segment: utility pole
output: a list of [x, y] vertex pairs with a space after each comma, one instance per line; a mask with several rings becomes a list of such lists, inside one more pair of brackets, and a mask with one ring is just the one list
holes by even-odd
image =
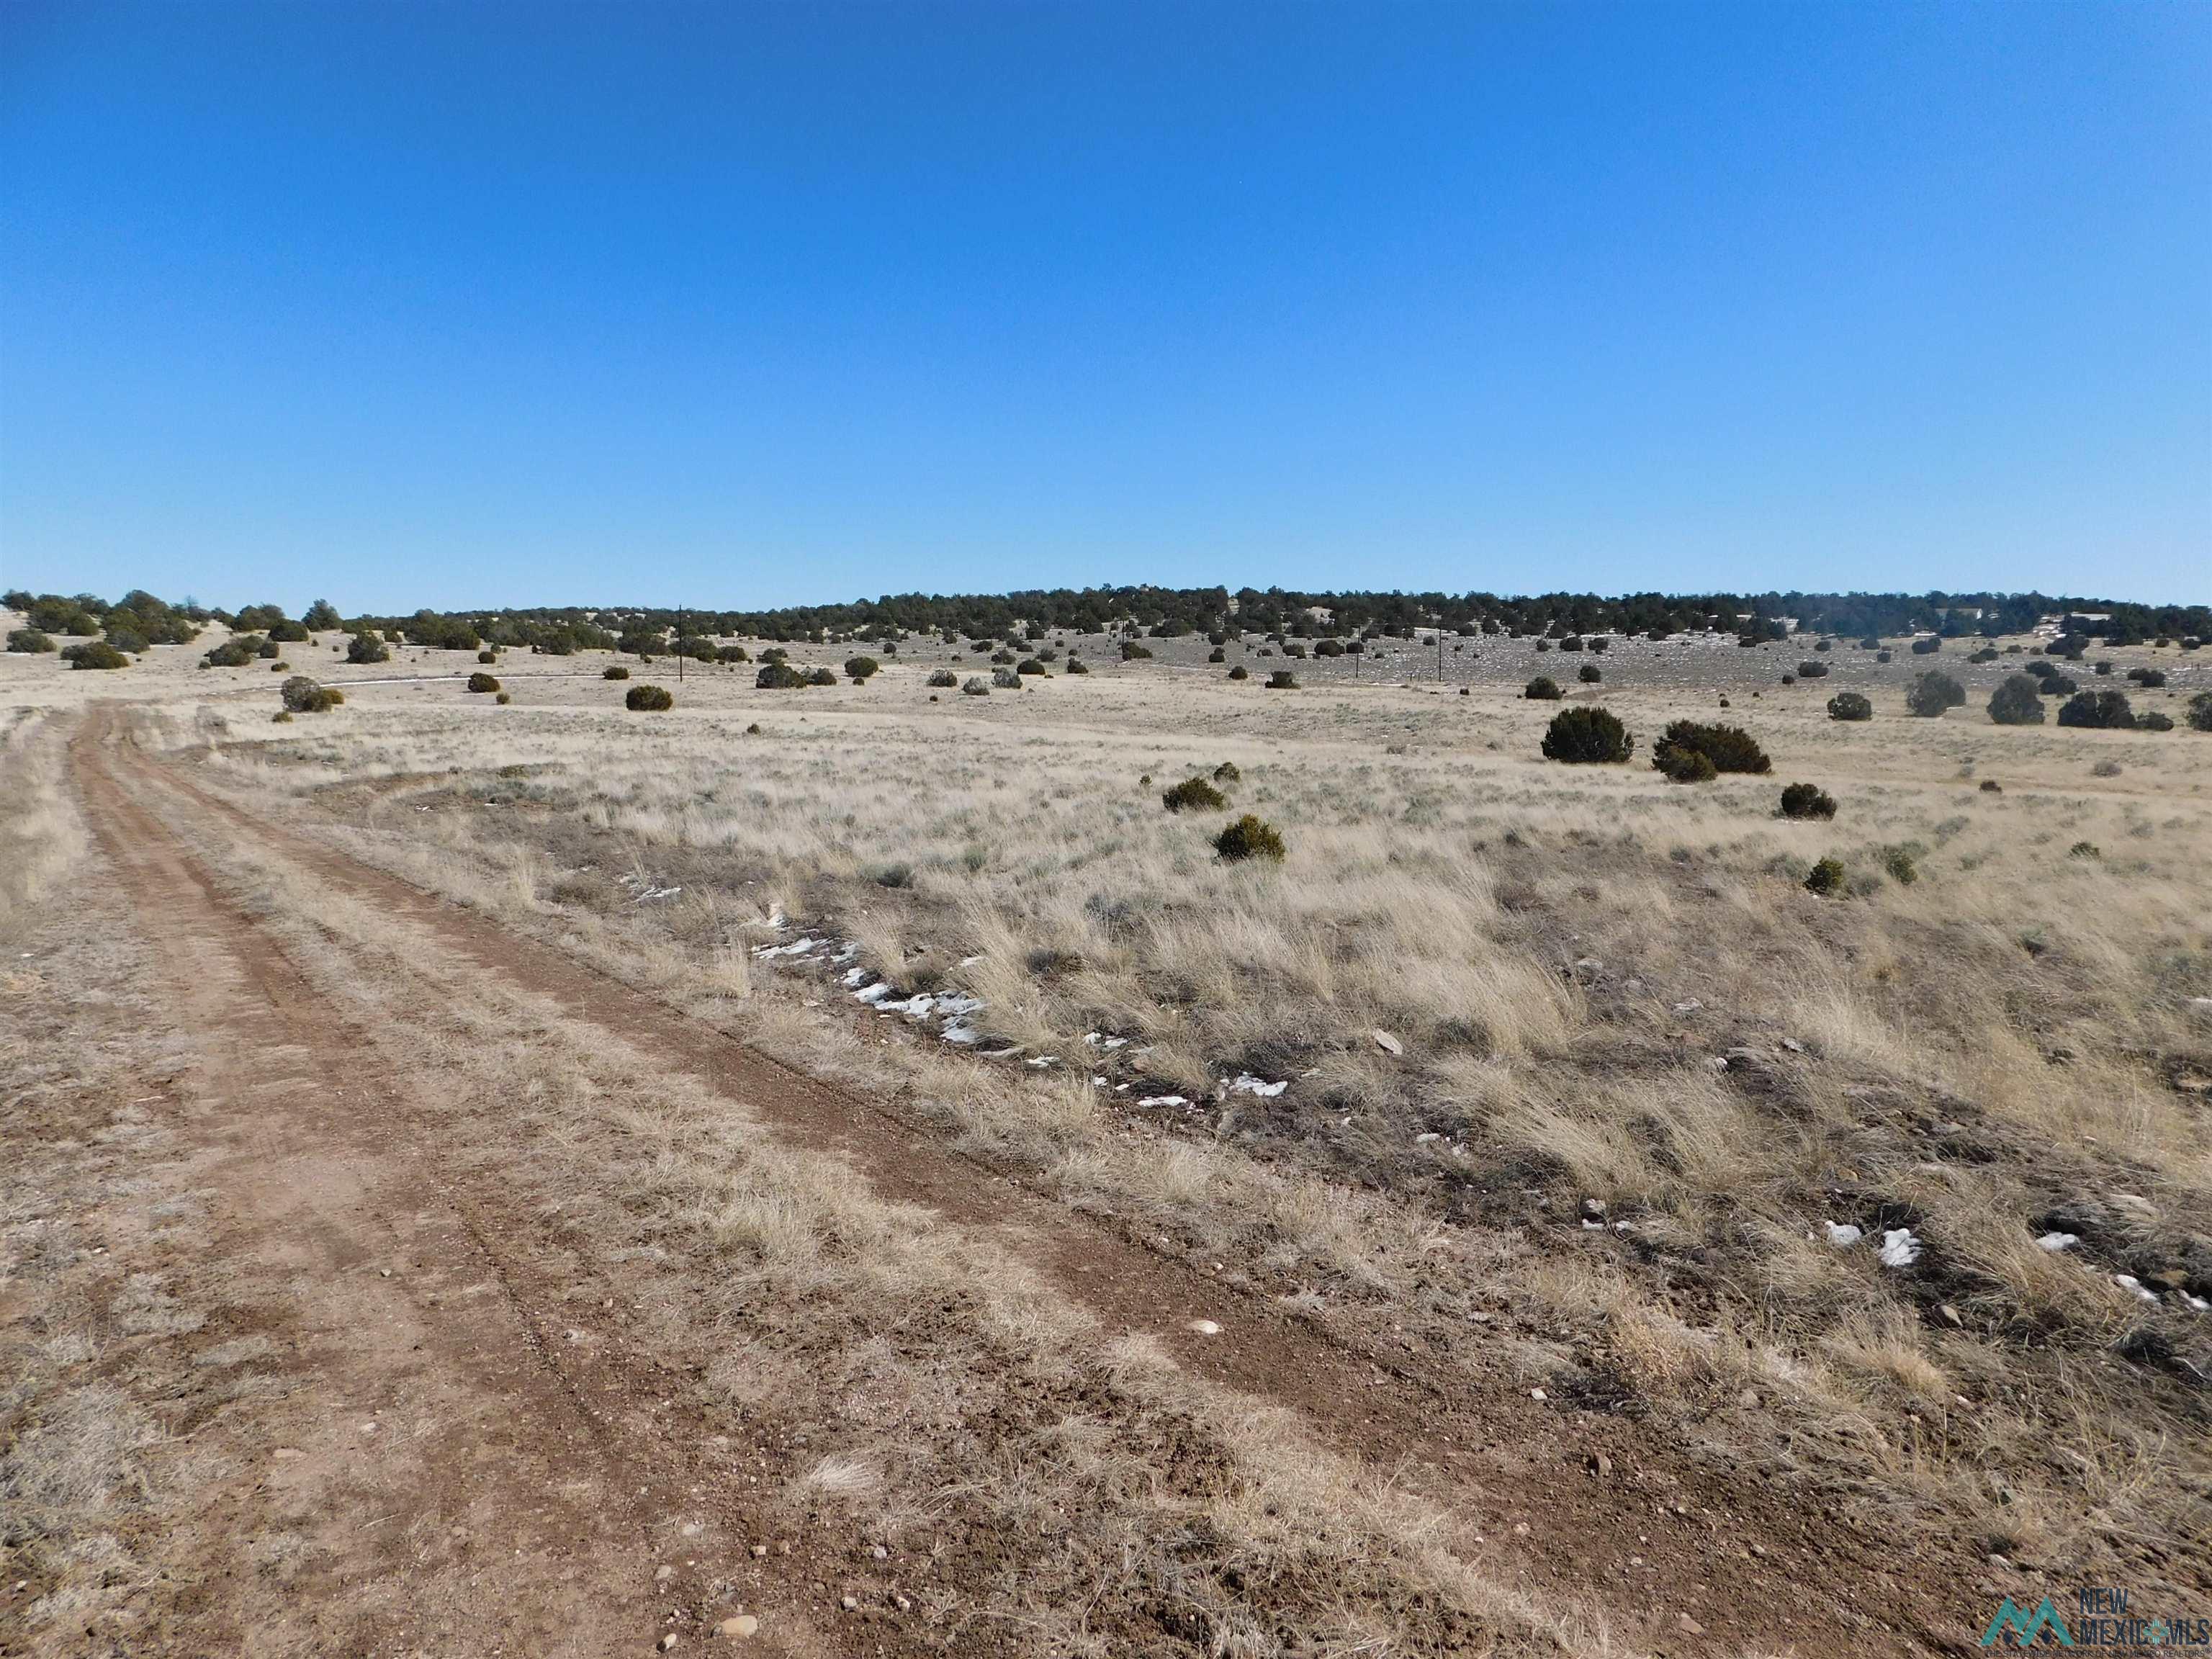
[[679, 684], [684, 680], [684, 660], [689, 653], [685, 648], [685, 627], [686, 613], [684, 608], [678, 606], [676, 638]]

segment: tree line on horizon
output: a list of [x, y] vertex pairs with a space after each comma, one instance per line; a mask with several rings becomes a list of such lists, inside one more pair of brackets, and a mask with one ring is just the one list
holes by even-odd
[[1258, 632], [1292, 638], [1399, 636], [1438, 628], [1462, 635], [1544, 635], [1731, 634], [1748, 643], [1785, 636], [1793, 620], [1801, 631], [1863, 639], [1933, 633], [1952, 637], [2017, 635], [2057, 617], [2066, 638], [2115, 646], [2212, 635], [2212, 606], [2146, 605], [2029, 592], [1632, 594], [1615, 597], [1563, 592], [1535, 596], [1206, 587], [1177, 589], [1146, 585], [956, 595], [908, 593], [831, 605], [740, 611], [661, 606], [537, 606], [343, 617], [325, 599], [315, 599], [296, 619], [272, 603], [231, 611], [185, 599], [172, 605], [139, 589], [111, 604], [90, 594], [0, 593], [0, 602], [27, 618], [9, 637], [9, 650], [52, 649], [56, 638], [105, 639], [120, 652], [188, 641], [209, 622], [282, 641], [333, 629], [443, 649], [530, 648], [554, 655], [592, 649], [702, 653], [717, 636], [789, 641], [884, 641], [923, 633], [969, 640], [1024, 638], [1038, 631], [1137, 634], [1155, 637]]

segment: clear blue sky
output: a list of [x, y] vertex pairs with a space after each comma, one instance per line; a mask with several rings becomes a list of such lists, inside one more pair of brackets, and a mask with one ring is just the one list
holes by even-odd
[[761, 605], [900, 592], [1126, 581], [1535, 591], [2031, 586], [2152, 600], [2212, 599], [2212, 4], [1101, 5], [3, 4], [0, 14], [0, 582], [346, 608], [617, 600]]

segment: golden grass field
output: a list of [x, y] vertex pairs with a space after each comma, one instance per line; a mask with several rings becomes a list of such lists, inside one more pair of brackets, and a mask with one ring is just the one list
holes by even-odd
[[[670, 712], [629, 714], [597, 657], [504, 659], [505, 707], [459, 687], [472, 656], [406, 650], [377, 670], [340, 670], [325, 638], [295, 662], [348, 688], [343, 707], [280, 725], [265, 669], [194, 670], [213, 634], [117, 673], [67, 673], [51, 659], [0, 659], [10, 811], [0, 830], [9, 950], [96, 869], [57, 748], [89, 698], [120, 699], [132, 733], [216, 795], [545, 941], [816, 1075], [907, 1103], [950, 1146], [1334, 1333], [1571, 1412], [1614, 1417], [1745, 1489], [1913, 1553], [2203, 1598], [2212, 1580], [2212, 735], [1991, 726], [1984, 674], [1943, 719], [1906, 717], [1901, 659], [1887, 676], [1778, 687], [1776, 651], [1723, 651], [1648, 676], [1626, 649], [1565, 705], [1602, 701], [1638, 739], [1628, 765], [1564, 767], [1538, 756], [1551, 705], [1516, 695], [1538, 663], [1501, 649], [1439, 686], [1410, 651], [1380, 679], [1274, 691], [1195, 663], [1115, 664], [975, 697], [925, 684], [953, 651], [900, 653], [867, 685], [757, 691], [750, 669], [632, 668], [678, 694]], [[878, 1403], [809, 1474], [887, 1536], [913, 1530], [950, 1484], [948, 1401], [1068, 1382], [1069, 1354], [1109, 1339], [952, 1236], [842, 1182], [833, 1152], [763, 1149], [688, 1084], [625, 1097], [653, 1064], [469, 993], [464, 968], [416, 963], [447, 988], [453, 1025], [427, 1036], [463, 1101], [606, 1099], [660, 1151], [605, 1176], [798, 1322], [937, 1296], [971, 1309], [963, 1336], [921, 1358], [896, 1344], [762, 1346], [724, 1367], [732, 1399], [835, 1371]], [[1605, 1586], [1577, 1597], [1488, 1576], [1448, 1520], [1263, 1416], [1245, 1423], [1133, 1347], [1105, 1364], [1123, 1408], [1200, 1419], [1243, 1473], [1207, 1498], [1223, 1559], [1310, 1577], [1318, 1534], [1349, 1540], [1322, 1651], [1431, 1651], [1448, 1626], [1394, 1625], [1395, 1646], [1358, 1647], [1413, 1591], [1537, 1645], [1610, 1650]], [[1164, 1524], [1157, 1455], [1103, 1427], [977, 1475], [963, 1501], [1002, 1521], [1069, 1506], [1101, 1515], [1053, 1589], [1018, 1601], [1040, 1651], [1123, 1650], [1066, 1613], [1080, 1580]], [[378, 915], [200, 832], [198, 854], [258, 901], [311, 978], [390, 1018], [404, 946]], [[1648, 765], [1651, 738], [1675, 717], [1741, 723], [1773, 757], [1772, 775], [1678, 787]], [[1215, 1652], [1302, 1652], [1247, 1619], [1218, 1564], [1205, 1591]], [[540, 1182], [619, 1212], [591, 1157], [556, 1135]], [[1281, 830], [1285, 860], [1222, 863], [1212, 836], [1247, 811]], [[1227, 811], [1165, 811], [1161, 791], [1227, 763]], [[2199, 659], [2143, 647], [2112, 655], [2169, 670], [2168, 701], [2212, 685]], [[1802, 779], [1834, 794], [1832, 822], [1780, 819], [1779, 788]], [[1825, 700], [1848, 684], [1875, 696], [1872, 722], [1829, 721]], [[1815, 897], [1802, 879], [1826, 855], [1847, 867], [1844, 896]]]

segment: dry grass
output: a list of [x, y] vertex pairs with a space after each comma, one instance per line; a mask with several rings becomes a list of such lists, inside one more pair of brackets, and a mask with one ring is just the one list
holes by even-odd
[[[1012, 696], [927, 703], [919, 665], [896, 664], [871, 688], [779, 696], [710, 679], [650, 726], [612, 711], [588, 679], [536, 684], [495, 716], [440, 690], [364, 691], [307, 734], [232, 727], [204, 769], [217, 787], [563, 945], [812, 1068], [900, 1094], [961, 1144], [1306, 1304], [1354, 1336], [1401, 1327], [1470, 1370], [1498, 1364], [1466, 1322], [1473, 1310], [1500, 1312], [1545, 1358], [1630, 1380], [1638, 1406], [1707, 1449], [1870, 1505], [2085, 1572], [2212, 1554], [2209, 1321], [2182, 1294], [2212, 1295], [2212, 1019], [2205, 869], [2212, 866], [2212, 744], [2198, 737], [1997, 727], [1965, 718], [1832, 725], [1809, 686], [1734, 707], [1776, 758], [1776, 776], [1681, 789], [1645, 769], [1556, 769], [1534, 758], [1545, 711], [1485, 685], [1464, 700], [1388, 687], [1281, 697], [1160, 669], [1106, 672]], [[748, 959], [750, 947], [807, 931], [854, 942], [856, 963], [911, 988], [972, 992], [988, 1040], [1061, 1061], [1047, 1075], [921, 1041], [854, 1045], [817, 1006], [840, 992], [817, 970]], [[1229, 758], [1243, 771], [1231, 801], [1282, 826], [1291, 851], [1280, 867], [1224, 866], [1210, 855], [1211, 815], [1163, 813], [1158, 787]], [[1601, 695], [1641, 735], [1712, 707], [1710, 695], [1608, 684]], [[1843, 803], [1832, 824], [1776, 819], [1772, 796], [1794, 778], [1818, 781]], [[178, 745], [206, 742], [214, 714], [182, 697], [148, 720]], [[1825, 854], [1845, 861], [1854, 897], [1817, 901], [1798, 884]], [[1872, 1243], [1903, 1225], [1924, 1246], [1909, 1269], [1879, 1266]], [[1291, 1084], [1272, 1100], [1216, 1091], [1243, 1071]], [[2092, 1224], [2063, 1255], [2034, 1243], [2068, 1214]], [[817, 1224], [766, 1216], [761, 1249]], [[1092, 1031], [1130, 1040], [1110, 1065], [1083, 1041]], [[1897, 847], [1917, 848], [1914, 884], [1887, 873]], [[1826, 1242], [1830, 1221], [1872, 1236], [1849, 1249]], [[2154, 1287], [2154, 1306], [2114, 1284], [2121, 1272]], [[1187, 1111], [1133, 1105], [1174, 1092]]]
[[793, 1527], [830, 1519], [903, 1555], [937, 1559], [960, 1595], [922, 1611], [940, 1626], [1012, 1620], [1027, 1632], [1024, 1651], [1105, 1655], [1167, 1605], [1206, 1650], [1266, 1659], [1310, 1641], [1351, 1650], [1381, 1630], [1409, 1650], [1440, 1650], [1474, 1639], [1498, 1652], [1601, 1650], [1577, 1607], [1541, 1604], [1479, 1571], [1466, 1527], [1318, 1443], [1288, 1413], [1265, 1410], [1188, 1376], [1143, 1342], [1115, 1341], [1006, 1250], [919, 1211], [876, 1198], [836, 1155], [781, 1145], [726, 1096], [479, 970], [467, 957], [325, 885], [301, 866], [207, 836], [198, 850], [266, 919], [290, 962], [370, 1030], [391, 1033], [387, 1060], [439, 1077], [436, 1134], [458, 1158], [496, 1159], [500, 1184], [611, 1256], [664, 1266], [661, 1286], [640, 1304], [659, 1352], [700, 1356], [714, 1407], [757, 1439], [775, 1439], [778, 1423], [814, 1431], [777, 1498]]

